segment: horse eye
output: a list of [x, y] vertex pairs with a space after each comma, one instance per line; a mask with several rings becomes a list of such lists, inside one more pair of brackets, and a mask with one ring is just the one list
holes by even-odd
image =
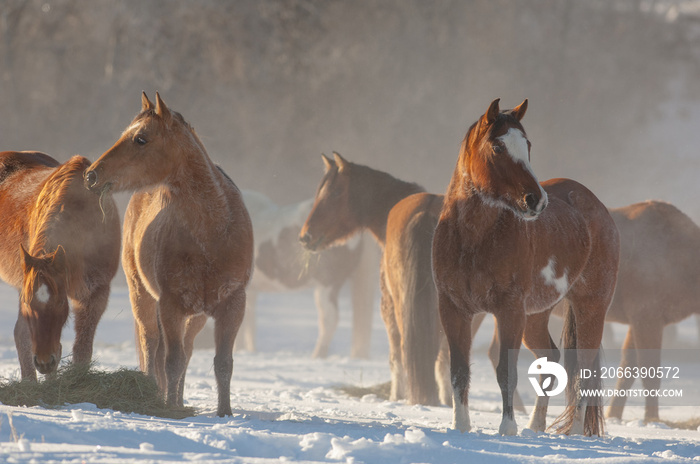
[[499, 154], [501, 153], [503, 149], [500, 145], [496, 144], [495, 143], [492, 147], [494, 153]]
[[135, 138], [135, 142], [140, 145], [144, 145], [148, 142], [142, 137], [138, 136]]

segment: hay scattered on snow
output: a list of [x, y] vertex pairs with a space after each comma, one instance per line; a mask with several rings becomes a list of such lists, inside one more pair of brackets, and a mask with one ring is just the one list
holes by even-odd
[[99, 408], [159, 417], [179, 419], [195, 415], [195, 409], [190, 407], [176, 408], [166, 406], [160, 396], [155, 381], [139, 371], [124, 368], [113, 372], [100, 371], [89, 365], [78, 365], [68, 364], [58, 370], [55, 375], [47, 376], [44, 381], [37, 382], [30, 380], [0, 382], [0, 402], [5, 405], [18, 406], [40, 406], [48, 408], [58, 408], [66, 404], [89, 403], [95, 404]]
[[662, 420], [659, 422], [663, 423], [672, 428], [682, 429], [689, 430], [700, 430], [700, 418], [696, 417], [684, 421], [680, 421]]
[[341, 385], [336, 387], [337, 390], [346, 394], [351, 397], [361, 398], [369, 394], [377, 395], [377, 398], [384, 400], [389, 400], [391, 387], [391, 382], [385, 382], [387, 383], [378, 384], [373, 386], [365, 387], [350, 385]]

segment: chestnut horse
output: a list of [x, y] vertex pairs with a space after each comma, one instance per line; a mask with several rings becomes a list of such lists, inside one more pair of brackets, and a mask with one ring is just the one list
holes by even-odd
[[142, 109], [115, 144], [85, 172], [85, 186], [94, 191], [136, 191], [130, 199], [125, 218], [122, 262], [127, 278], [132, 306], [137, 328], [141, 367], [148, 375], [156, 377], [169, 405], [182, 405], [185, 373], [191, 352], [193, 338], [203, 326], [208, 315], [214, 319], [215, 356], [214, 367], [218, 391], [218, 416], [231, 415], [230, 396], [234, 340], [244, 315], [247, 284], [251, 274], [253, 249], [252, 225], [238, 188], [210, 159], [201, 141], [180, 114], [169, 110], [157, 93], [155, 106], [143, 93]]
[[[621, 240], [620, 269], [615, 297], [606, 317], [608, 321], [629, 324], [629, 329], [622, 347], [622, 358], [620, 367], [656, 367], [662, 365], [660, 358], [663, 328], [700, 312], [700, 287], [697, 282], [700, 271], [700, 261], [697, 254], [700, 249], [700, 229], [693, 221], [671, 204], [655, 201], [648, 201], [610, 210], [620, 232]], [[655, 421], [659, 419], [657, 397], [647, 396], [645, 400], [645, 421]], [[613, 397], [606, 412], [608, 417], [621, 418], [625, 402], [625, 397]], [[661, 378], [642, 378], [643, 388], [651, 390], [660, 389]], [[617, 390], [630, 389], [635, 378], [619, 378], [616, 386]]]
[[[606, 322], [615, 322], [630, 325], [622, 349], [621, 368], [648, 367], [660, 367], [663, 330], [665, 326], [681, 321], [691, 315], [700, 313], [700, 288], [696, 281], [696, 276], [700, 275], [700, 261], [696, 258], [700, 245], [700, 228], [689, 218], [672, 204], [656, 201], [647, 201], [609, 210], [619, 231], [621, 248], [619, 269], [615, 294], [606, 316]], [[651, 422], [659, 420], [658, 397], [646, 396], [644, 421]], [[626, 397], [613, 396], [605, 413], [609, 417], [621, 419]], [[662, 379], [644, 377], [641, 382], [646, 390], [658, 390]], [[622, 377], [617, 380], [616, 390], [628, 390], [634, 382], [634, 377]], [[498, 362], [498, 339], [494, 335], [494, 342], [489, 350], [489, 355], [495, 367]], [[555, 307], [554, 314], [562, 316], [567, 305], [564, 301]], [[472, 326], [477, 326], [482, 321], [475, 316]]]
[[91, 361], [95, 331], [107, 304], [111, 281], [118, 269], [120, 242], [120, 227], [117, 209], [111, 196], [97, 197], [82, 187], [83, 172], [91, 163], [81, 156], [75, 156], [62, 165], [48, 155], [37, 152], [1, 152], [0, 160], [0, 278], [20, 290], [20, 309], [14, 332], [22, 378], [37, 379], [36, 370], [43, 374], [55, 373], [61, 359], [61, 334], [72, 305], [75, 321], [75, 339], [73, 347], [73, 363], [87, 363]]
[[389, 337], [392, 400], [405, 398], [412, 404], [438, 404], [440, 399], [448, 401], [446, 369], [440, 371], [438, 357], [441, 344], [441, 334], [437, 311], [437, 301], [431, 271], [431, 238], [441, 207], [442, 197], [425, 193], [419, 185], [399, 180], [383, 172], [349, 162], [335, 152], [333, 161], [323, 156], [325, 172], [317, 192], [314, 206], [300, 233], [300, 240], [310, 251], [318, 251], [343, 242], [363, 229], [368, 229], [383, 249], [381, 264], [381, 313]]
[[[472, 319], [477, 313], [488, 312], [496, 317], [501, 342], [497, 378], [503, 398], [503, 413], [499, 434], [517, 434], [513, 410], [513, 395], [517, 381], [517, 355], [522, 340], [539, 358], [544, 357], [559, 361], [559, 351], [549, 335], [547, 324], [553, 306], [566, 297], [571, 307], [565, 323], [563, 348], [571, 349], [564, 358], [568, 374], [568, 406], [558, 421], [564, 433], [603, 434], [604, 423], [600, 399], [581, 396], [582, 390], [601, 386], [599, 378], [582, 379], [578, 374], [581, 368], [597, 369], [605, 314], [613, 297], [619, 261], [619, 235], [609, 212], [589, 190], [572, 180], [556, 179], [539, 184], [530, 166], [530, 145], [521, 122], [527, 108], [527, 100], [511, 111], [499, 111], [499, 100], [494, 100], [481, 118], [470, 127], [463, 142], [457, 164], [446, 194], [442, 211], [433, 239], [433, 269], [438, 295], [439, 311], [450, 349], [453, 395], [453, 426], [463, 432], [469, 430], [468, 394]], [[548, 396], [538, 396], [529, 426], [533, 430], [544, 430]]]
[[236, 347], [255, 351], [255, 311], [257, 294], [267, 292], [283, 292], [313, 288], [318, 314], [319, 332], [312, 357], [326, 357], [339, 320], [339, 309], [338, 302], [340, 290], [347, 281], [350, 285], [352, 294], [353, 322], [351, 357], [369, 358], [375, 290], [378, 279], [376, 249], [363, 235], [353, 241], [318, 254], [313, 258], [303, 249], [298, 240], [299, 232], [312, 207], [313, 198], [304, 201], [281, 206], [259, 192], [243, 190], [243, 198], [252, 220], [255, 238], [255, 268], [248, 290], [245, 317], [236, 341]]

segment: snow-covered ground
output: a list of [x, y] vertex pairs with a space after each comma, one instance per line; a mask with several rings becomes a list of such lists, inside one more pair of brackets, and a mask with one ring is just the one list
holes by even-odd
[[[497, 434], [500, 417], [500, 395], [492, 369], [484, 354], [492, 329], [484, 326], [475, 343], [470, 403], [474, 432], [463, 434], [449, 429], [451, 410], [446, 407], [424, 407], [380, 400], [373, 395], [352, 399], [336, 389], [339, 384], [370, 386], [388, 381], [387, 344], [382, 322], [376, 313], [371, 361], [349, 359], [350, 317], [347, 304], [341, 304], [341, 324], [327, 360], [310, 359], [316, 336], [316, 318], [312, 296], [306, 293], [263, 295], [258, 307], [259, 353], [236, 353], [232, 386], [233, 417], [215, 418], [216, 390], [212, 366], [213, 350], [196, 350], [186, 377], [185, 401], [199, 410], [198, 416], [182, 420], [170, 420], [98, 409], [92, 404], [67, 405], [60, 410], [0, 406], [0, 462], [142, 463], [149, 462], [202, 462], [266, 463], [279, 462], [418, 463], [459, 463], [540, 462], [545, 459], [563, 463], [584, 462], [628, 463], [700, 461], [700, 431], [672, 429], [660, 424], [644, 425], [642, 407], [627, 407], [623, 422], [607, 422], [607, 436], [600, 438], [521, 432], [519, 436], [503, 437]], [[115, 288], [98, 332], [95, 355], [99, 368], [136, 367], [132, 321], [126, 288]], [[0, 377], [17, 377], [19, 370], [12, 335], [17, 305], [16, 291], [0, 284]], [[665, 419], [683, 420], [700, 416], [699, 400], [660, 410]], [[694, 322], [682, 326], [678, 335], [693, 344], [698, 339]], [[521, 376], [520, 390], [529, 406], [534, 396]], [[64, 352], [71, 350], [72, 330], [64, 330]], [[521, 429], [527, 424], [527, 416], [520, 414], [516, 418]], [[532, 355], [523, 352], [521, 364], [529, 364]], [[686, 373], [700, 383], [700, 370]], [[549, 422], [562, 410], [555, 406], [550, 412]], [[617, 336], [625, 329], [618, 327]]]

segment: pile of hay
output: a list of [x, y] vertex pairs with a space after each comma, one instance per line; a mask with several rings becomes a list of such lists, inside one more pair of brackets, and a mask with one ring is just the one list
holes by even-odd
[[166, 406], [160, 396], [155, 381], [139, 371], [124, 369], [112, 372], [99, 371], [91, 365], [76, 365], [70, 364], [59, 369], [55, 375], [47, 376], [45, 380], [38, 382], [29, 380], [0, 382], [0, 402], [5, 405], [20, 406], [40, 406], [50, 408], [58, 408], [65, 404], [90, 403], [94, 404], [99, 408], [111, 409], [116, 411], [168, 418], [180, 419], [195, 415], [195, 409], [190, 407], [176, 408]]
[[341, 385], [336, 387], [337, 390], [351, 397], [361, 398], [366, 395], [372, 394], [377, 396], [377, 398], [384, 400], [389, 400], [391, 387], [391, 382], [385, 382], [387, 383], [378, 384], [373, 386], [365, 387], [350, 385]]

